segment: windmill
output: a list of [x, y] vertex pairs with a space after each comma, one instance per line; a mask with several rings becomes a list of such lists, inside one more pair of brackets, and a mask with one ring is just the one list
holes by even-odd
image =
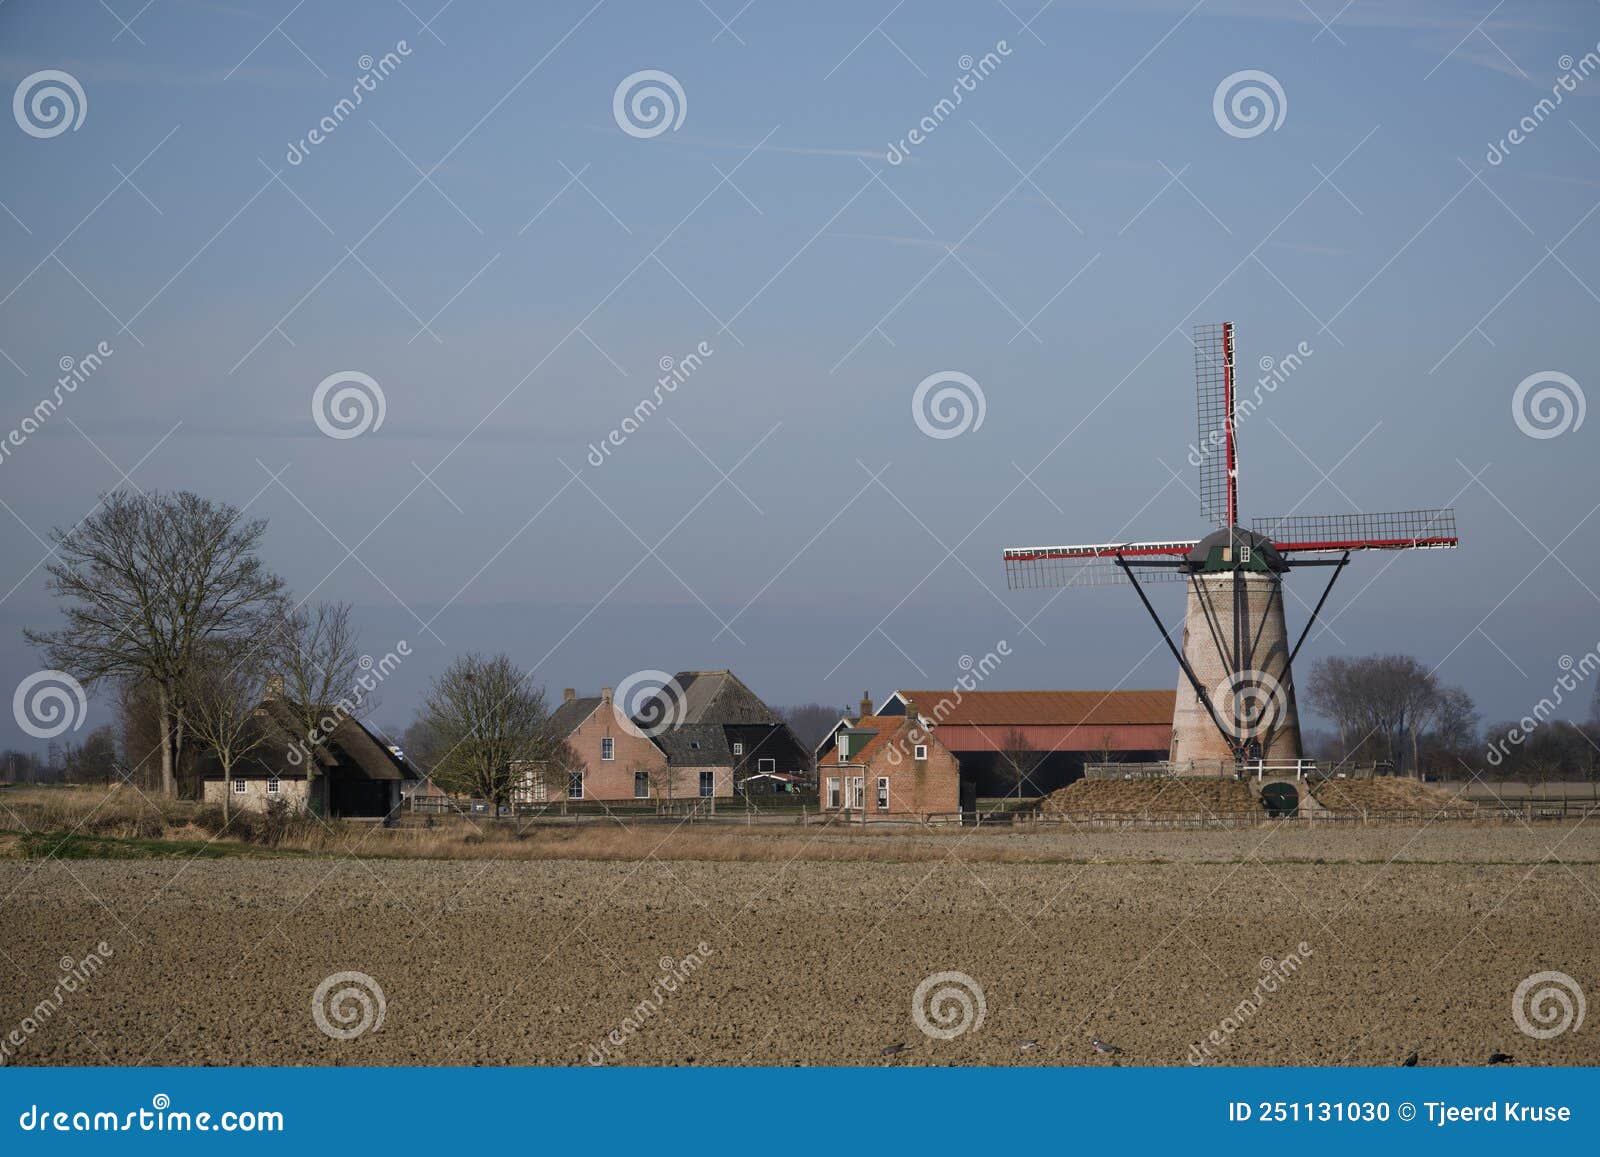
[[[1011, 589], [1131, 584], [1180, 667], [1170, 757], [1173, 772], [1250, 760], [1299, 762], [1302, 752], [1292, 673], [1293, 662], [1353, 552], [1372, 550], [1446, 549], [1458, 546], [1453, 509], [1256, 518], [1247, 530], [1238, 519], [1234, 325], [1226, 323], [1196, 326], [1194, 336], [1199, 441], [1190, 456], [1199, 458], [1199, 496], [1204, 515], [1216, 528], [1202, 538], [1005, 549], [1003, 558]], [[1327, 566], [1332, 571], [1298, 639], [1290, 647], [1283, 605], [1283, 579], [1293, 568]], [[1185, 582], [1188, 589], [1181, 651], [1144, 590], [1150, 582]]]

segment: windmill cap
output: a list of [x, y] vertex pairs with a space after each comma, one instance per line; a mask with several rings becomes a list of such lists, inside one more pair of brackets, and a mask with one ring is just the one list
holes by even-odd
[[[1237, 526], [1217, 530], [1201, 540], [1187, 555], [1186, 560], [1194, 570], [1231, 570], [1242, 566], [1246, 569], [1280, 571], [1289, 570], [1287, 562], [1268, 536]], [[1249, 561], [1245, 562], [1240, 548], [1249, 548]]]

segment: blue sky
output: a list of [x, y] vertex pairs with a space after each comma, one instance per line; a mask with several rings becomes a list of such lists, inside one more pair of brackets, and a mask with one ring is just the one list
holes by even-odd
[[[1584, 79], [1495, 165], [1485, 156], [1600, 39], [1595, 3], [1001, 4], [474, 3], [49, 3], [12, 0], [0, 8], [0, 66], [9, 92], [41, 69], [70, 73], [87, 103], [78, 128], [41, 139], [6, 120], [0, 137], [0, 427], [13, 430], [53, 388], [59, 362], [107, 343], [114, 353], [0, 464], [0, 686], [10, 688], [39, 666], [20, 630], [52, 621], [39, 538], [84, 516], [110, 486], [198, 490], [270, 519], [266, 556], [298, 593], [353, 601], [371, 654], [406, 639], [415, 653], [383, 689], [377, 721], [404, 724], [428, 679], [460, 651], [505, 649], [549, 687], [596, 688], [642, 668], [732, 667], [771, 702], [853, 702], [863, 689], [951, 685], [968, 656], [1011, 647], [991, 687], [1168, 687], [1176, 675], [1129, 591], [1007, 592], [999, 557], [1004, 546], [1204, 534], [1185, 449], [1194, 437], [1189, 326], [1235, 321], [1246, 383], [1262, 357], [1313, 351], [1240, 430], [1245, 515], [1457, 506], [1462, 551], [1358, 559], [1305, 657], [1406, 650], [1470, 690], [1490, 718], [1521, 715], [1600, 635], [1599, 417], [1552, 438], [1527, 437], [1513, 419], [1512, 393], [1530, 374], [1561, 371], [1592, 393], [1600, 302], [1600, 75]], [[384, 394], [384, 423], [354, 438], [325, 437], [311, 417], [316, 385], [341, 370], [370, 375]], [[927, 438], [912, 418], [917, 383], [943, 370], [969, 374], [985, 395], [984, 422], [954, 438]], [[629, 135], [612, 115], [618, 84], [643, 69], [669, 73], [683, 90], [682, 124], [652, 137]], [[1270, 73], [1283, 92], [1282, 124], [1251, 137], [1225, 133], [1212, 108], [1219, 83], [1243, 69]], [[588, 452], [654, 391], [660, 363], [704, 344], [714, 352], [598, 467]], [[297, 164], [286, 158], [377, 58], [406, 42], [397, 66]], [[999, 62], [899, 165], [885, 156], [989, 51]], [[2, 718], [0, 743], [31, 743]]]

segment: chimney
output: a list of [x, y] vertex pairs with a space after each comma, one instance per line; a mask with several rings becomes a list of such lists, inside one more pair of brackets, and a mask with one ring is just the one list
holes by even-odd
[[612, 700], [612, 693], [613, 689], [609, 686], [601, 687], [601, 698], [603, 704], [609, 706]]
[[865, 717], [873, 714], [872, 703], [869, 692], [864, 691], [859, 706], [860, 716]]
[[574, 700], [576, 696], [576, 689], [571, 687], [563, 689], [563, 702], [570, 702]]

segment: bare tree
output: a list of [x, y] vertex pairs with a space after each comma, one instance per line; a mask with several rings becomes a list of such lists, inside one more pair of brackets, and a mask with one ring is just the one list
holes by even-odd
[[565, 759], [565, 741], [551, 732], [543, 688], [532, 685], [525, 674], [504, 654], [487, 657], [474, 653], [461, 656], [431, 684], [422, 713], [440, 748], [434, 764], [434, 778], [445, 790], [487, 799], [497, 809], [507, 802], [517, 784], [513, 764], [532, 763], [558, 764]]
[[70, 531], [55, 531], [56, 555], [47, 568], [49, 591], [64, 603], [65, 626], [53, 632], [24, 631], [29, 642], [40, 649], [51, 665], [68, 671], [87, 684], [128, 677], [147, 680], [155, 691], [159, 716], [161, 783], [164, 792], [176, 795], [175, 762], [183, 741], [185, 680], [201, 646], [216, 638], [258, 638], [281, 595], [282, 581], [263, 567], [256, 552], [266, 527], [265, 520], [242, 521], [239, 509], [186, 491], [173, 494], [113, 492], [103, 497], [99, 508]]
[[[1408, 748], [1413, 771], [1417, 769], [1422, 733], [1439, 714], [1444, 690], [1431, 671], [1413, 657], [1402, 655], [1380, 655], [1348, 659], [1334, 656], [1317, 662], [1312, 668], [1307, 687], [1309, 705], [1337, 723], [1345, 757], [1364, 756], [1403, 762]], [[1444, 705], [1454, 715], [1462, 704]]]
[[186, 676], [185, 698], [189, 727], [196, 738], [213, 752], [221, 769], [224, 824], [230, 823], [233, 773], [239, 762], [267, 743], [271, 733], [261, 718], [261, 705], [271, 675], [252, 652], [251, 644], [239, 641], [213, 643], [201, 649]]
[[1012, 727], [1001, 738], [996, 769], [1007, 782], [1015, 785], [1016, 794], [1020, 797], [1024, 795], [1024, 786], [1030, 786], [1037, 794], [1037, 788], [1032, 781], [1033, 774], [1043, 763], [1046, 753], [1039, 751], [1019, 728]]
[[340, 602], [322, 602], [310, 607], [302, 606], [288, 610], [274, 623], [275, 664], [281, 674], [283, 698], [298, 726], [297, 747], [290, 752], [291, 761], [303, 760], [306, 771], [308, 804], [315, 812], [325, 810], [315, 750], [347, 716], [357, 714], [364, 704], [355, 690], [361, 671], [359, 642], [350, 619], [351, 604]]

